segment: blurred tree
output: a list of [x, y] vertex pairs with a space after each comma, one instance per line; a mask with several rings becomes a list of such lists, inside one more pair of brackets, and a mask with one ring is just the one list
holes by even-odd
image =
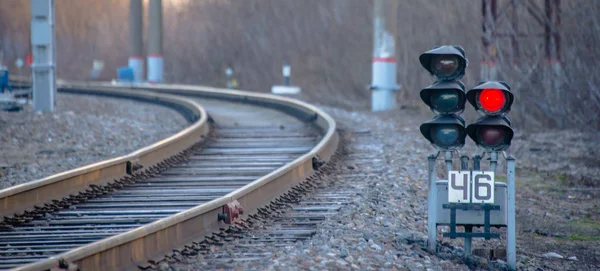
[[[229, 61], [235, 66], [236, 79], [243, 84], [243, 89], [267, 92], [272, 85], [281, 82], [281, 66], [284, 61], [293, 62], [294, 84], [302, 87], [303, 93], [322, 102], [352, 108], [368, 110], [370, 92], [365, 90], [371, 79], [372, 27], [372, 1], [356, 0], [233, 0], [165, 1], [164, 30], [165, 78], [166, 82], [174, 82], [220, 86], [224, 81], [223, 66]], [[557, 123], [546, 117], [548, 113], [558, 114], [563, 120], [564, 128], [583, 126], [600, 130], [600, 89], [600, 73], [596, 67], [600, 42], [600, 1], [570, 0], [562, 2], [561, 27], [562, 41], [561, 52], [565, 60], [560, 78], [558, 96], [545, 95], [546, 89], [540, 89], [541, 83], [548, 79], [541, 69], [544, 50], [537, 42], [520, 42], [519, 46], [531, 53], [531, 60], [517, 67], [508, 62], [503, 64], [502, 75], [520, 95], [514, 107], [527, 106], [525, 111], [516, 110], [512, 115], [517, 120], [514, 125], [518, 128], [534, 129], [556, 127]], [[399, 1], [397, 31], [398, 80], [403, 86], [402, 104], [421, 108], [418, 95], [420, 87], [430, 82], [430, 77], [419, 68], [418, 57], [420, 53], [438, 44], [459, 44], [465, 48], [470, 65], [463, 81], [468, 86], [474, 86], [480, 79], [480, 60], [484, 49], [481, 43], [481, 2], [458, 0], [418, 0], [414, 1]], [[126, 65], [128, 55], [127, 34], [128, 1], [114, 0], [61, 0], [56, 3], [58, 76], [62, 78], [83, 79], [89, 76], [89, 67], [94, 59], [103, 60], [106, 66], [99, 78], [111, 80], [117, 67]], [[24, 57], [28, 49], [29, 1], [17, 0], [1, 0], [0, 5], [0, 48], [5, 54], [5, 63], [13, 63], [17, 57]], [[523, 14], [519, 13], [521, 31], [532, 34], [538, 32]], [[466, 117], [471, 121], [474, 116], [467, 111]], [[543, 0], [535, 0], [540, 6]]]

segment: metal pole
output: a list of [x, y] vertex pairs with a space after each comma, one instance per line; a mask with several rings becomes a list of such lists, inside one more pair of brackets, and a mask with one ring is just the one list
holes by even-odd
[[453, 169], [452, 161], [453, 153], [450, 151], [445, 151], [445, 163], [447, 171], [446, 173], [447, 173]]
[[[464, 249], [465, 255], [471, 254], [471, 237], [465, 237], [464, 240]], [[461, 156], [461, 170], [463, 171], [467, 171], [468, 167], [469, 157], [465, 155]], [[465, 225], [465, 232], [472, 232], [473, 225]]]
[[392, 109], [396, 107], [396, 91], [400, 88], [396, 80], [397, 66], [395, 37], [396, 33], [398, 2], [397, 0], [374, 0], [374, 46], [372, 68], [372, 83], [370, 88], [372, 91], [372, 112]]
[[[494, 172], [494, 173], [496, 172], [498, 157], [499, 152], [491, 152], [490, 155], [490, 171]], [[492, 189], [496, 188], [495, 187], [495, 183], [494, 186]]]
[[467, 171], [468, 169], [469, 157], [465, 155], [462, 155], [460, 159], [461, 159], [461, 171]]
[[[464, 243], [464, 247], [465, 255], [471, 254], [472, 246], [472, 239], [470, 238], [465, 238]], [[476, 171], [482, 170], [480, 168], [480, 164], [482, 157], [478, 155], [473, 156], [473, 170]], [[472, 232], [473, 226], [469, 225], [465, 227], [465, 232]]]
[[515, 189], [515, 167], [516, 161], [513, 157], [509, 157], [506, 159], [507, 163], [507, 214], [508, 218], [507, 225], [507, 261], [509, 266], [512, 270], [516, 270], [516, 219], [515, 217], [516, 213], [515, 202], [516, 204]]
[[480, 170], [480, 162], [482, 157], [478, 155], [475, 155], [473, 158], [473, 170], [478, 171]]
[[51, 112], [55, 109], [56, 86], [55, 51], [54, 0], [31, 0], [31, 13], [32, 17], [31, 24], [31, 42], [34, 62], [31, 66], [32, 71], [34, 111]]
[[148, 41], [149, 41], [148, 48], [148, 81], [151, 83], [159, 83], [163, 81], [163, 55], [162, 32], [163, 28], [162, 21], [162, 0], [149, 0], [149, 18]]
[[491, 152], [490, 155], [490, 171], [494, 172], [495, 173], [497, 165], [498, 157], [498, 152]]
[[437, 191], [436, 180], [437, 182], [436, 173], [436, 157], [432, 155], [428, 157], [428, 171], [429, 177], [428, 200], [428, 240], [427, 244], [428, 248], [431, 253], [436, 253], [437, 241], [437, 228], [436, 224], [437, 214]]
[[129, 53], [128, 66], [133, 69], [134, 77], [134, 82], [141, 82], [143, 79], [143, 67], [144, 63], [143, 48], [143, 7], [142, 0], [130, 0], [129, 32], [130, 34], [129, 41], [130, 39]]

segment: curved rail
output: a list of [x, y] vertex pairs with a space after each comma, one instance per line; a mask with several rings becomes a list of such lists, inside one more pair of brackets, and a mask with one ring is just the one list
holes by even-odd
[[192, 125], [176, 134], [153, 144], [126, 155], [88, 165], [60, 173], [41, 179], [0, 190], [0, 217], [8, 216], [32, 209], [37, 205], [60, 199], [87, 189], [91, 185], [105, 185], [115, 180], [141, 169], [147, 168], [186, 149], [205, 138], [209, 130], [207, 119], [207, 114], [201, 106], [194, 102], [177, 96], [155, 93], [134, 91], [116, 88], [72, 88], [65, 86], [61, 86], [66, 92], [81, 93], [118, 97], [133, 98], [151, 101], [157, 103], [163, 103], [175, 107], [181, 107], [182, 111], [187, 111], [188, 118], [197, 119]]
[[[315, 172], [314, 161], [329, 161], [336, 150], [339, 142], [335, 121], [328, 114], [313, 106], [300, 101], [272, 95], [222, 89], [181, 85], [114, 85], [106, 83], [59, 83], [61, 89], [84, 90], [121, 91], [132, 94], [146, 93], [139, 90], [156, 92], [173, 99], [177, 99], [172, 94], [190, 97], [201, 97], [250, 103], [283, 111], [306, 121], [313, 121], [325, 134], [319, 143], [312, 150], [286, 165], [222, 197], [127, 232], [107, 238], [31, 264], [17, 268], [16, 270], [44, 270], [57, 267], [60, 261], [76, 264], [81, 270], [118, 270], [135, 268], [151, 259], [160, 259], [174, 248], [181, 247], [190, 242], [208, 236], [222, 225], [217, 218], [227, 204], [237, 201], [242, 205], [245, 211], [243, 218], [253, 213], [260, 207], [268, 204], [273, 199], [281, 195], [304, 180]], [[125, 157], [116, 158], [102, 163], [135, 162], [144, 166], [158, 160], [152, 154], [152, 148], [148, 147]], [[72, 172], [64, 172], [30, 184], [28, 188], [32, 189], [59, 182], [61, 178], [76, 178]], [[206, 114], [202, 114], [202, 118], [191, 127], [174, 136], [184, 137], [182, 133], [195, 131], [196, 138], [204, 136], [208, 131], [206, 124]], [[173, 141], [164, 142], [160, 141], [155, 147], [163, 146], [161, 154], [172, 154], [176, 152], [166, 145], [176, 145]], [[100, 165], [96, 164], [79, 169], [82, 174], [92, 175]], [[78, 186], [81, 191], [94, 181], [98, 182], [103, 178], [96, 177]], [[26, 184], [11, 189], [25, 190]], [[190, 141], [186, 142], [175, 146], [186, 146]], [[0, 195], [8, 194], [6, 191], [0, 191]], [[33, 205], [44, 201], [38, 200]]]

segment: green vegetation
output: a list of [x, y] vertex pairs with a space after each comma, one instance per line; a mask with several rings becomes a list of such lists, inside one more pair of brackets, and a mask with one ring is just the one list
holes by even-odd
[[561, 181], [565, 181], [567, 178], [568, 177], [564, 174], [555, 174], [553, 177], [558, 180]]
[[497, 176], [493, 176], [495, 177], [495, 181], [500, 182], [506, 182], [506, 176], [499, 175], [495, 175]]
[[586, 218], [582, 219], [570, 220], [567, 224], [571, 229], [571, 233], [564, 236], [559, 236], [555, 239], [570, 241], [600, 241], [600, 221], [596, 221]]
[[[546, 191], [551, 192], [562, 195], [568, 191], [564, 188], [571, 185], [568, 182], [568, 175], [560, 173], [551, 175], [537, 172], [524, 170], [519, 170], [517, 177], [517, 185], [523, 187], [529, 187], [536, 191]], [[500, 179], [501, 176], [497, 176], [496, 179]]]
[[569, 224], [579, 228], [590, 228], [593, 230], [600, 230], [600, 221], [595, 221], [591, 219], [587, 218], [585, 218], [583, 219], [572, 220], [567, 223]]
[[600, 240], [600, 236], [586, 236], [574, 235], [570, 235], [562, 239], [570, 241], [596, 241]]

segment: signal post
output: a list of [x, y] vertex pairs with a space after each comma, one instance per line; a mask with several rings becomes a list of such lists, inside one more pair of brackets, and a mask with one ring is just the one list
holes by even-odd
[[[428, 157], [429, 190], [428, 195], [428, 249], [434, 254], [437, 249], [437, 225], [450, 226], [450, 232], [442, 234], [445, 238], [464, 238], [465, 255], [471, 253], [471, 238], [500, 238], [500, 234], [490, 232], [491, 227], [507, 228], [507, 261], [510, 268], [516, 271], [515, 188], [515, 159], [507, 156], [504, 151], [509, 147], [514, 134], [510, 121], [505, 115], [509, 112], [514, 98], [507, 83], [494, 81], [483, 82], [466, 92], [463, 84], [459, 81], [463, 76], [468, 65], [464, 50], [458, 46], [439, 46], [422, 54], [419, 58], [421, 65], [437, 79], [433, 84], [421, 90], [420, 97], [435, 115], [433, 119], [422, 124], [420, 130], [423, 136], [438, 150], [437, 154]], [[473, 168], [469, 169], [470, 157], [460, 154], [459, 149], [464, 146], [467, 134], [479, 148], [479, 152], [473, 158]], [[461, 117], [467, 100], [481, 116], [477, 121], [465, 127], [465, 120]], [[506, 183], [494, 181], [499, 157], [505, 158], [507, 163]], [[448, 180], [438, 180], [436, 172], [436, 162], [442, 152], [448, 174]], [[490, 158], [489, 171], [483, 171], [480, 165], [482, 160], [488, 154]], [[454, 170], [452, 162], [455, 156], [460, 157], [461, 165], [459, 170]], [[465, 232], [456, 232], [456, 226], [464, 226]], [[473, 227], [483, 227], [483, 232], [474, 232]]]
[[31, 0], [31, 33], [30, 37], [33, 54], [33, 63], [31, 64], [32, 74], [33, 104], [35, 112], [50, 112], [54, 111], [56, 104], [56, 56], [55, 39], [54, 12], [54, 0]]

